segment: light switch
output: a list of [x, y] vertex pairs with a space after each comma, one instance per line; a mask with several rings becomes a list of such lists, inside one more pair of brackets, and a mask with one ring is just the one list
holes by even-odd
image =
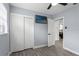
[[65, 29], [67, 29], [67, 26], [65, 26]]

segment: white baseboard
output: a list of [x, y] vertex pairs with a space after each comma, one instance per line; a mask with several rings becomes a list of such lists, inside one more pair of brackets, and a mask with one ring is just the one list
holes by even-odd
[[44, 47], [48, 45], [40, 45], [38, 46], [34, 46], [33, 49], [38, 48]]
[[77, 55], [79, 55], [79, 53], [72, 50], [68, 48], [64, 47], [63, 46], [64, 49]]

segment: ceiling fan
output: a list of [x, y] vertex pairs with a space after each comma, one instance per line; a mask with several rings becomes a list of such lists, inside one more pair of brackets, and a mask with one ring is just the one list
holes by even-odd
[[[63, 6], [65, 6], [69, 4], [67, 3], [57, 3], [59, 4]], [[47, 8], [48, 11], [52, 6], [52, 3], [51, 2]], [[73, 5], [79, 4], [77, 3], [73, 3]], [[55, 3], [54, 5], [56, 5]]]

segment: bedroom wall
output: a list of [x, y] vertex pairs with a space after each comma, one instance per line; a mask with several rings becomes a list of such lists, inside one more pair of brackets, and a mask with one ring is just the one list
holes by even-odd
[[48, 24], [43, 24], [35, 23], [35, 33], [34, 31], [35, 36], [34, 34], [35, 40], [34, 38], [35, 42], [35, 46], [47, 46], [48, 44]]
[[[79, 5], [77, 5], [64, 11], [60, 13], [53, 15], [54, 18], [63, 17], [64, 17], [64, 40], [63, 38], [64, 43], [62, 44], [64, 44], [64, 48], [66, 48], [76, 53], [77, 54], [79, 54]], [[67, 26], [67, 29], [65, 29], [65, 26]]]

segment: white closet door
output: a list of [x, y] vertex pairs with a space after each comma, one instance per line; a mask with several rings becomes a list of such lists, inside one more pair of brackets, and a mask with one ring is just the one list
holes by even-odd
[[33, 48], [34, 42], [34, 19], [26, 17], [25, 18], [25, 49], [29, 48]]
[[22, 16], [16, 15], [11, 15], [10, 26], [10, 33], [11, 45], [11, 52], [14, 52], [19, 51], [24, 49], [24, 18]]

